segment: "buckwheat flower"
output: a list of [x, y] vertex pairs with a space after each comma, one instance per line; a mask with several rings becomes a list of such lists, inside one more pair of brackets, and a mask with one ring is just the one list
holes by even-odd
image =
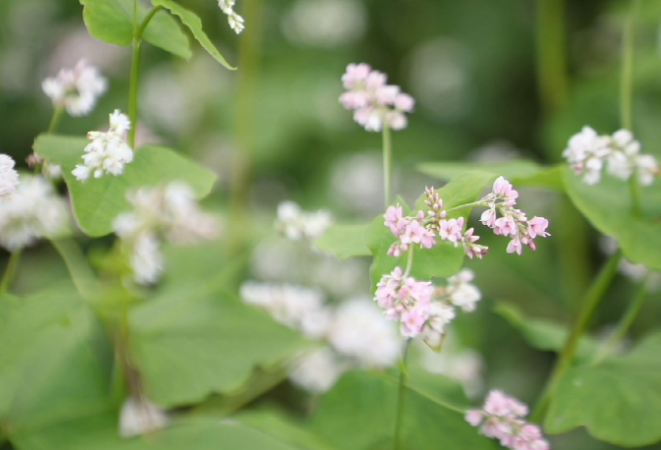
[[72, 173], [79, 181], [85, 181], [91, 176], [99, 178], [108, 173], [117, 176], [123, 173], [125, 165], [133, 161], [134, 153], [125, 140], [125, 135], [131, 126], [129, 118], [116, 109], [110, 116], [110, 129], [106, 132], [90, 131], [87, 136], [92, 142], [85, 147], [83, 156], [84, 164], [76, 166]]
[[81, 116], [89, 114], [92, 110], [97, 100], [107, 89], [107, 80], [101, 75], [96, 67], [88, 65], [85, 60], [80, 60], [73, 69], [62, 69], [56, 77], [45, 79], [42, 84], [42, 88], [45, 94], [52, 100], [55, 107], [65, 107], [68, 113], [72, 116]]
[[354, 120], [361, 125], [368, 131], [381, 131], [385, 125], [394, 130], [401, 130], [407, 127], [408, 120], [405, 114], [413, 111], [415, 101], [410, 95], [400, 92], [400, 87], [393, 85], [387, 85], [387, 76], [381, 72], [374, 70], [366, 63], [359, 64], [349, 64], [345, 73], [342, 77], [343, 86], [348, 90], [340, 96], [340, 101], [346, 109], [354, 110]]
[[402, 347], [402, 341], [392, 323], [372, 304], [368, 300], [361, 298], [355, 298], [342, 303], [335, 312], [333, 320], [328, 332], [328, 340], [335, 350], [342, 354], [358, 361], [362, 366], [384, 368], [394, 365], [400, 356]]
[[15, 192], [17, 187], [19, 184], [19, 176], [17, 172], [14, 168], [16, 162], [9, 156], [4, 154], [0, 154], [0, 197], [9, 195]]
[[656, 177], [661, 173], [658, 166], [658, 163], [655, 157], [651, 155], [639, 155], [635, 157], [635, 164], [638, 174], [639, 183], [643, 186], [648, 186], [652, 185]]
[[55, 236], [66, 227], [68, 219], [67, 207], [65, 203], [53, 190], [51, 183], [40, 177], [22, 175], [15, 193], [0, 198], [0, 245], [10, 251], [15, 251], [30, 245], [40, 238]]
[[507, 396], [500, 391], [491, 391], [488, 396], [482, 410], [468, 410], [465, 417], [472, 426], [479, 427], [485, 436], [498, 439], [503, 446], [516, 450], [550, 450], [550, 444], [545, 440], [539, 427], [523, 420], [528, 413], [528, 407], [517, 400]]
[[305, 239], [312, 240], [321, 236], [333, 222], [331, 214], [325, 210], [320, 210], [313, 212], [302, 211], [300, 207], [294, 202], [289, 201], [278, 204], [278, 218], [276, 222], [276, 228], [285, 234], [289, 239], [296, 240], [301, 240]]
[[331, 389], [335, 384], [346, 368], [338, 359], [334, 352], [329, 347], [324, 347], [309, 354], [302, 357], [289, 376], [290, 380], [295, 384], [304, 389], [317, 394], [325, 392]]
[[463, 269], [456, 275], [448, 279], [448, 286], [446, 290], [452, 304], [461, 308], [466, 312], [471, 312], [475, 310], [477, 302], [481, 299], [481, 292], [475, 285], [471, 284], [475, 276], [473, 271], [469, 269]]
[[245, 22], [243, 17], [234, 12], [235, 0], [219, 0], [219, 6], [222, 12], [227, 16], [230, 27], [236, 34], [240, 34], [245, 28]]
[[166, 413], [147, 399], [140, 399], [128, 398], [123, 404], [120, 412], [119, 425], [119, 435], [124, 438], [129, 438], [147, 434], [166, 427], [170, 420]]
[[113, 230], [124, 242], [125, 248], [130, 254], [129, 261], [134, 273], [134, 280], [140, 284], [151, 284], [158, 281], [164, 269], [165, 263], [160, 251], [160, 242], [164, 240], [177, 245], [195, 244], [203, 240], [211, 240], [216, 238], [219, 232], [220, 224], [216, 217], [201, 210], [198, 205], [193, 190], [183, 182], [172, 182], [166, 185], [148, 188], [141, 188], [127, 193], [127, 199], [134, 209], [120, 214], [113, 221]]

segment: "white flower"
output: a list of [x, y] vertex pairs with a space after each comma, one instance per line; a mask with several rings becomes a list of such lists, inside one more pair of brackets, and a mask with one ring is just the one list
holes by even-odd
[[5, 196], [14, 193], [19, 183], [19, 178], [18, 174], [14, 168], [15, 162], [12, 158], [4, 154], [0, 154], [0, 196]]
[[217, 218], [200, 210], [194, 197], [194, 193], [190, 187], [180, 182], [172, 182], [165, 186], [150, 188], [142, 188], [128, 193], [126, 197], [135, 210], [119, 214], [112, 223], [116, 234], [125, 241], [128, 248], [131, 252], [130, 261], [137, 282], [141, 284], [149, 284], [157, 281], [164, 268], [164, 261], [159, 249], [159, 238], [164, 238], [175, 244], [189, 244], [196, 243], [203, 239], [214, 239], [220, 230]]
[[638, 172], [639, 179], [639, 183], [644, 186], [649, 186], [653, 184], [654, 180], [659, 174], [659, 170], [658, 163], [655, 157], [651, 155], [637, 155], [635, 158], [635, 164], [637, 168]]
[[45, 79], [42, 84], [42, 88], [44, 92], [53, 102], [56, 107], [65, 107], [68, 113], [73, 116], [81, 116], [89, 114], [93, 108], [99, 96], [103, 94], [107, 89], [107, 80], [101, 75], [96, 67], [88, 65], [86, 61], [80, 60], [73, 69], [62, 69], [56, 77]]
[[234, 12], [233, 8], [235, 4], [235, 0], [219, 0], [219, 6], [221, 10], [228, 18], [228, 22], [231, 28], [236, 34], [240, 34], [245, 28], [245, 22], [243, 17]]
[[105, 173], [109, 173], [115, 176], [122, 175], [125, 165], [133, 161], [134, 154], [133, 151], [125, 141], [124, 136], [131, 126], [129, 118], [116, 109], [110, 116], [110, 128], [108, 132], [101, 132], [93, 131], [89, 132], [87, 136], [92, 142], [87, 145], [84, 149], [85, 153], [82, 157], [84, 164], [76, 166], [72, 173], [79, 181], [85, 181], [92, 175], [96, 178], [102, 177]]
[[128, 438], [146, 434], [165, 427], [168, 425], [169, 421], [167, 414], [155, 405], [147, 400], [140, 400], [129, 398], [123, 404], [120, 412], [119, 427], [119, 433], [121, 437]]
[[401, 354], [402, 341], [397, 330], [393, 325], [368, 298], [357, 298], [345, 302], [337, 308], [334, 319], [328, 333], [328, 340], [338, 352], [358, 360], [362, 365], [382, 368], [389, 367], [395, 364]]
[[314, 393], [322, 393], [331, 389], [345, 369], [337, 360], [336, 356], [331, 349], [325, 347], [303, 357], [290, 374], [290, 380], [297, 385], [305, 389]]
[[607, 137], [599, 136], [594, 129], [586, 125], [579, 134], [574, 135], [569, 141], [568, 148], [563, 152], [563, 156], [567, 159], [570, 164], [582, 164], [588, 157], [593, 156], [600, 158], [608, 155], [610, 152], [608, 148], [609, 141]]
[[473, 271], [469, 269], [463, 269], [456, 275], [448, 279], [449, 284], [447, 290], [452, 304], [461, 308], [466, 312], [471, 312], [475, 310], [476, 304], [481, 298], [481, 293], [477, 287], [470, 283], [474, 278], [475, 276]]
[[320, 210], [313, 212], [303, 212], [295, 202], [287, 201], [279, 204], [278, 209], [278, 218], [276, 222], [276, 227], [280, 230], [290, 239], [294, 240], [309, 239], [311, 240], [321, 236], [332, 223], [332, 217], [330, 213], [324, 210]]
[[9, 250], [14, 251], [29, 245], [41, 237], [54, 235], [63, 229], [67, 221], [67, 211], [64, 201], [57, 196], [53, 191], [51, 183], [40, 177], [22, 176], [16, 192], [0, 199], [0, 245]]

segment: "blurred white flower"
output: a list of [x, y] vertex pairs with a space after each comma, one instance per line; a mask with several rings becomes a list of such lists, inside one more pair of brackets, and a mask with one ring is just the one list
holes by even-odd
[[476, 304], [481, 298], [481, 292], [475, 285], [471, 284], [475, 276], [472, 270], [467, 268], [462, 270], [456, 275], [448, 279], [448, 285], [445, 289], [450, 298], [451, 303], [461, 308], [466, 312], [471, 312], [475, 310]]
[[63, 200], [53, 191], [51, 183], [40, 177], [29, 176], [23, 175], [20, 180], [20, 184], [14, 193], [0, 198], [0, 244], [8, 250], [13, 251], [22, 248], [31, 244], [39, 238], [47, 236], [54, 236], [66, 226], [68, 216], [66, 206]]
[[169, 422], [169, 418], [165, 412], [149, 401], [145, 399], [141, 400], [129, 398], [123, 404], [120, 412], [119, 425], [119, 435], [124, 438], [129, 438], [138, 436], [152, 432], [167, 426]]
[[[635, 264], [623, 257], [619, 266], [619, 271], [625, 276], [633, 281], [638, 283], [647, 280], [646, 288], [648, 292], [658, 292], [661, 288], [661, 272], [654, 272], [649, 269], [643, 264]], [[608, 235], [603, 235], [600, 241], [601, 247], [605, 254], [611, 255], [615, 253], [619, 247], [617, 240], [613, 237]]]
[[331, 389], [345, 370], [345, 367], [340, 363], [332, 350], [328, 347], [324, 347], [302, 357], [300, 361], [295, 366], [289, 377], [293, 383], [304, 389], [314, 393], [322, 393]]
[[5, 196], [14, 193], [19, 183], [19, 176], [14, 167], [16, 162], [9, 156], [4, 154], [0, 154], [0, 196]]
[[245, 28], [245, 22], [243, 17], [234, 12], [233, 8], [234, 8], [236, 0], [219, 0], [219, 6], [222, 12], [227, 16], [230, 27], [235, 33], [240, 34]]
[[328, 339], [332, 346], [340, 353], [356, 360], [363, 366], [383, 368], [393, 366], [401, 355], [402, 341], [397, 329], [392, 322], [387, 319], [368, 297], [362, 297], [349, 300], [343, 303], [336, 309], [334, 318], [328, 332]]
[[342, 156], [333, 166], [331, 173], [331, 183], [335, 194], [342, 205], [346, 205], [355, 212], [364, 216], [373, 217], [382, 212], [383, 192], [383, 171], [380, 153], [369, 151]]
[[108, 173], [117, 176], [123, 173], [125, 165], [133, 161], [134, 153], [125, 140], [125, 135], [131, 126], [129, 118], [116, 109], [110, 116], [110, 128], [108, 132], [90, 131], [87, 136], [92, 142], [86, 146], [82, 157], [84, 164], [76, 165], [72, 173], [79, 181], [84, 182], [91, 176], [99, 178]]
[[89, 114], [92, 110], [99, 96], [103, 94], [107, 89], [107, 81], [99, 72], [97, 68], [89, 65], [85, 60], [80, 60], [73, 69], [61, 69], [57, 76], [45, 79], [42, 84], [42, 88], [45, 94], [52, 100], [55, 107], [65, 107], [68, 113], [72, 116], [80, 116]]
[[199, 208], [193, 190], [184, 182], [172, 182], [166, 185], [150, 188], [141, 188], [127, 194], [127, 199], [133, 207], [133, 211], [121, 213], [114, 220], [113, 227], [116, 234], [123, 239], [131, 252], [130, 261], [136, 282], [144, 285], [156, 282], [164, 268], [164, 261], [159, 249], [159, 238], [163, 238], [174, 244], [194, 244], [204, 239], [209, 240], [216, 238], [219, 232], [220, 224], [216, 216], [206, 213]]
[[332, 48], [351, 43], [361, 39], [365, 32], [367, 24], [367, 11], [361, 2], [353, 0], [298, 0], [285, 15], [281, 24], [281, 28], [284, 34], [291, 42], [302, 45], [315, 47]]
[[304, 212], [296, 203], [289, 201], [279, 203], [278, 210], [278, 218], [276, 222], [276, 227], [286, 235], [290, 239], [294, 240], [309, 239], [311, 240], [321, 236], [332, 223], [332, 216], [328, 211], [320, 210], [313, 212]]

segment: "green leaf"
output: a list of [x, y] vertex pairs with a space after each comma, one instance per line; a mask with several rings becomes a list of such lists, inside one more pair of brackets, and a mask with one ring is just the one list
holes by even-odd
[[162, 6], [168, 9], [173, 14], [178, 16], [183, 24], [189, 28], [194, 37], [211, 56], [222, 65], [228, 69], [233, 70], [237, 69], [230, 65], [218, 50], [205, 33], [202, 28], [202, 23], [199, 17], [194, 13], [188, 10], [172, 0], [152, 0], [153, 6]]
[[491, 173], [494, 177], [503, 176], [516, 187], [541, 187], [560, 191], [564, 189], [560, 167], [544, 167], [532, 161], [524, 160], [511, 161], [489, 164], [446, 162], [431, 162], [418, 165], [418, 170], [426, 175], [443, 180], [451, 180], [469, 171], [479, 171]]
[[65, 422], [29, 433], [22, 433], [11, 440], [22, 450], [194, 450], [300, 450], [301, 448], [270, 436], [261, 431], [233, 421], [222, 422], [214, 418], [199, 418], [178, 420], [169, 427], [138, 438], [124, 439], [118, 436], [117, 412], [92, 415], [81, 420]]
[[193, 403], [201, 400], [213, 392], [225, 392], [239, 387], [250, 375], [254, 367], [273, 363], [289, 355], [297, 348], [300, 338], [298, 334], [278, 324], [265, 314], [228, 296], [223, 297], [210, 291], [208, 287], [197, 282], [176, 286], [132, 311], [130, 319], [133, 332], [132, 341], [135, 359], [145, 380], [149, 397], [161, 406], [168, 407]]
[[656, 332], [647, 338], [630, 353], [624, 356], [611, 358], [595, 366], [581, 366], [570, 369], [562, 378], [555, 392], [545, 423], [546, 431], [553, 434], [566, 432], [583, 425], [595, 438], [626, 447], [635, 447], [650, 444], [661, 440], [661, 366], [661, 332]]
[[[464, 249], [456, 248], [449, 242], [442, 242], [431, 249], [415, 249], [413, 266], [411, 272], [411, 276], [420, 280], [430, 280], [435, 277], [446, 278], [453, 276], [461, 269], [464, 258]], [[373, 287], [377, 284], [383, 275], [391, 272], [398, 266], [405, 270], [408, 255], [404, 254], [400, 257], [389, 256], [387, 252], [391, 246], [398, 238], [384, 224], [383, 216], [377, 216], [372, 222], [368, 231], [367, 240], [367, 246], [375, 257], [371, 269], [371, 276]], [[445, 208], [452, 208], [461, 205], [471, 203], [479, 199], [486, 185], [496, 177], [491, 173], [474, 171], [463, 174], [452, 181], [438, 191], [444, 203]], [[448, 217], [468, 217], [472, 208], [465, 208], [451, 213]], [[421, 199], [416, 206], [421, 209], [427, 208]]]
[[[78, 0], [84, 5], [83, 16], [86, 25], [91, 36], [102, 41], [121, 46], [130, 46], [133, 39], [133, 0]], [[189, 59], [191, 55], [189, 40], [175, 20], [170, 15], [156, 13], [145, 30], [143, 37], [146, 41], [184, 59]], [[147, 15], [150, 10], [139, 2], [138, 13], [140, 23]]]
[[[542, 350], [558, 352], [562, 349], [569, 333], [568, 327], [548, 320], [531, 318], [526, 316], [519, 308], [512, 304], [506, 303], [498, 303], [495, 308], [495, 312], [504, 318], [515, 328], [521, 332], [525, 340], [533, 347]], [[584, 336], [580, 341], [576, 355], [579, 360], [587, 360], [593, 357], [596, 353], [600, 346], [598, 341], [588, 336]]]
[[370, 251], [366, 243], [366, 235], [371, 224], [334, 224], [319, 238], [314, 241], [314, 245], [321, 250], [334, 255], [341, 259], [360, 256], [367, 256], [371, 255]]
[[89, 179], [84, 183], [77, 180], [71, 173], [76, 164], [81, 164], [85, 146], [90, 141], [80, 138], [51, 135], [40, 135], [35, 142], [34, 151], [62, 166], [64, 179], [69, 189], [75, 215], [82, 230], [90, 236], [102, 236], [112, 232], [112, 222], [118, 214], [132, 209], [125, 197], [128, 191], [144, 186], [154, 186], [177, 180], [187, 182], [200, 198], [208, 195], [216, 179], [216, 175], [168, 148], [152, 146], [144, 147], [137, 151], [133, 162], [126, 165], [124, 173], [119, 176], [106, 175], [98, 179]]
[[625, 255], [631, 262], [642, 264], [653, 270], [661, 271], [661, 183], [657, 183], [653, 186], [643, 188], [642, 204], [644, 211], [644, 217], [640, 218], [633, 215], [629, 187], [626, 183], [605, 175], [599, 185], [593, 186], [586, 185], [568, 166], [563, 174], [567, 192], [573, 202], [576, 206], [600, 232], [614, 236], [618, 241]]
[[297, 444], [298, 448], [309, 450], [335, 450], [335, 448], [326, 443], [322, 439], [303, 428], [303, 424], [296, 423], [293, 419], [278, 411], [266, 410], [244, 412], [237, 416], [237, 420], [245, 425], [259, 430], [269, 435], [286, 442]]
[[57, 422], [66, 418], [74, 418], [110, 407], [110, 369], [107, 364], [112, 354], [102, 329], [91, 311], [68, 285], [62, 285], [55, 289], [25, 298], [5, 312], [6, 324], [0, 331], [0, 418], [4, 430], [9, 430], [10, 436]]
[[[389, 450], [393, 448], [393, 434], [397, 404], [397, 381], [390, 377], [362, 372], [354, 372], [345, 375], [332, 391], [322, 397], [317, 413], [312, 418], [311, 429], [338, 449], [347, 450]], [[481, 450], [496, 448], [496, 443], [480, 435], [478, 430], [467, 423], [461, 412], [415, 389], [407, 388], [404, 400], [404, 411], [402, 429], [402, 449], [411, 450], [436, 450], [440, 448]]]

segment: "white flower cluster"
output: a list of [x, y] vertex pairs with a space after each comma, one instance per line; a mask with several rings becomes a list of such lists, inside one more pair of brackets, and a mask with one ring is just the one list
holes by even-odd
[[114, 231], [126, 244], [131, 253], [130, 264], [134, 272], [134, 280], [141, 284], [150, 284], [157, 281], [164, 269], [164, 259], [160, 251], [160, 240], [164, 239], [175, 244], [192, 244], [204, 239], [212, 239], [217, 236], [219, 229], [218, 218], [200, 210], [193, 191], [189, 186], [181, 182], [172, 182], [164, 186], [149, 188], [142, 188], [128, 194], [127, 198], [135, 210], [118, 215], [113, 222]]
[[611, 136], [602, 136], [589, 126], [585, 126], [580, 133], [575, 135], [569, 140], [568, 147], [562, 154], [568, 161], [577, 175], [584, 175], [583, 180], [587, 185], [595, 185], [600, 182], [602, 169], [606, 167], [608, 173], [614, 177], [626, 181], [637, 173], [639, 183], [644, 186], [649, 186], [660, 173], [657, 160], [653, 155], [640, 154], [641, 145], [629, 130], [623, 129], [616, 132]]
[[35, 242], [38, 238], [55, 235], [65, 227], [67, 222], [67, 209], [63, 200], [53, 191], [51, 183], [40, 177], [22, 176], [19, 185], [15, 192], [0, 198], [0, 244], [8, 250], [13, 251], [23, 248]]
[[14, 193], [19, 183], [19, 176], [17, 172], [14, 168], [16, 162], [9, 156], [4, 154], [0, 154], [0, 196], [6, 196]]
[[276, 222], [276, 228], [283, 232], [287, 238], [294, 240], [310, 239], [311, 240], [321, 236], [332, 223], [332, 216], [327, 210], [320, 210], [313, 212], [304, 212], [296, 203], [289, 201], [279, 203], [278, 210], [278, 218]]
[[140, 400], [129, 398], [123, 404], [120, 412], [119, 427], [119, 435], [124, 438], [129, 438], [138, 436], [152, 432], [167, 426], [170, 420], [166, 413], [147, 399]]
[[85, 147], [85, 153], [82, 157], [84, 164], [76, 166], [72, 173], [79, 181], [85, 181], [92, 175], [96, 178], [101, 178], [106, 172], [116, 176], [123, 174], [125, 165], [133, 161], [134, 153], [125, 140], [125, 134], [132, 127], [129, 118], [116, 109], [110, 116], [110, 128], [108, 132], [90, 131], [87, 136], [92, 142]]
[[367, 298], [356, 298], [348, 300], [335, 309], [325, 305], [323, 295], [320, 291], [289, 285], [278, 285], [253, 282], [245, 282], [241, 288], [241, 297], [248, 303], [259, 306], [271, 314], [277, 321], [300, 331], [310, 338], [327, 340], [330, 346], [302, 357], [292, 374], [292, 381], [304, 388], [314, 392], [320, 392], [330, 389], [340, 374], [351, 367], [360, 366], [383, 368], [392, 366], [400, 356], [402, 341], [392, 324]]
[[219, 6], [222, 11], [228, 18], [228, 22], [231, 28], [236, 34], [240, 34], [245, 28], [245, 22], [242, 16], [238, 15], [234, 10], [236, 0], [219, 0]]
[[89, 114], [92, 110], [97, 100], [107, 89], [107, 80], [101, 75], [96, 67], [88, 65], [85, 60], [80, 60], [73, 69], [61, 69], [56, 77], [46, 78], [42, 84], [42, 88], [45, 94], [52, 100], [55, 107], [65, 107], [68, 113], [72, 116], [81, 116]]

